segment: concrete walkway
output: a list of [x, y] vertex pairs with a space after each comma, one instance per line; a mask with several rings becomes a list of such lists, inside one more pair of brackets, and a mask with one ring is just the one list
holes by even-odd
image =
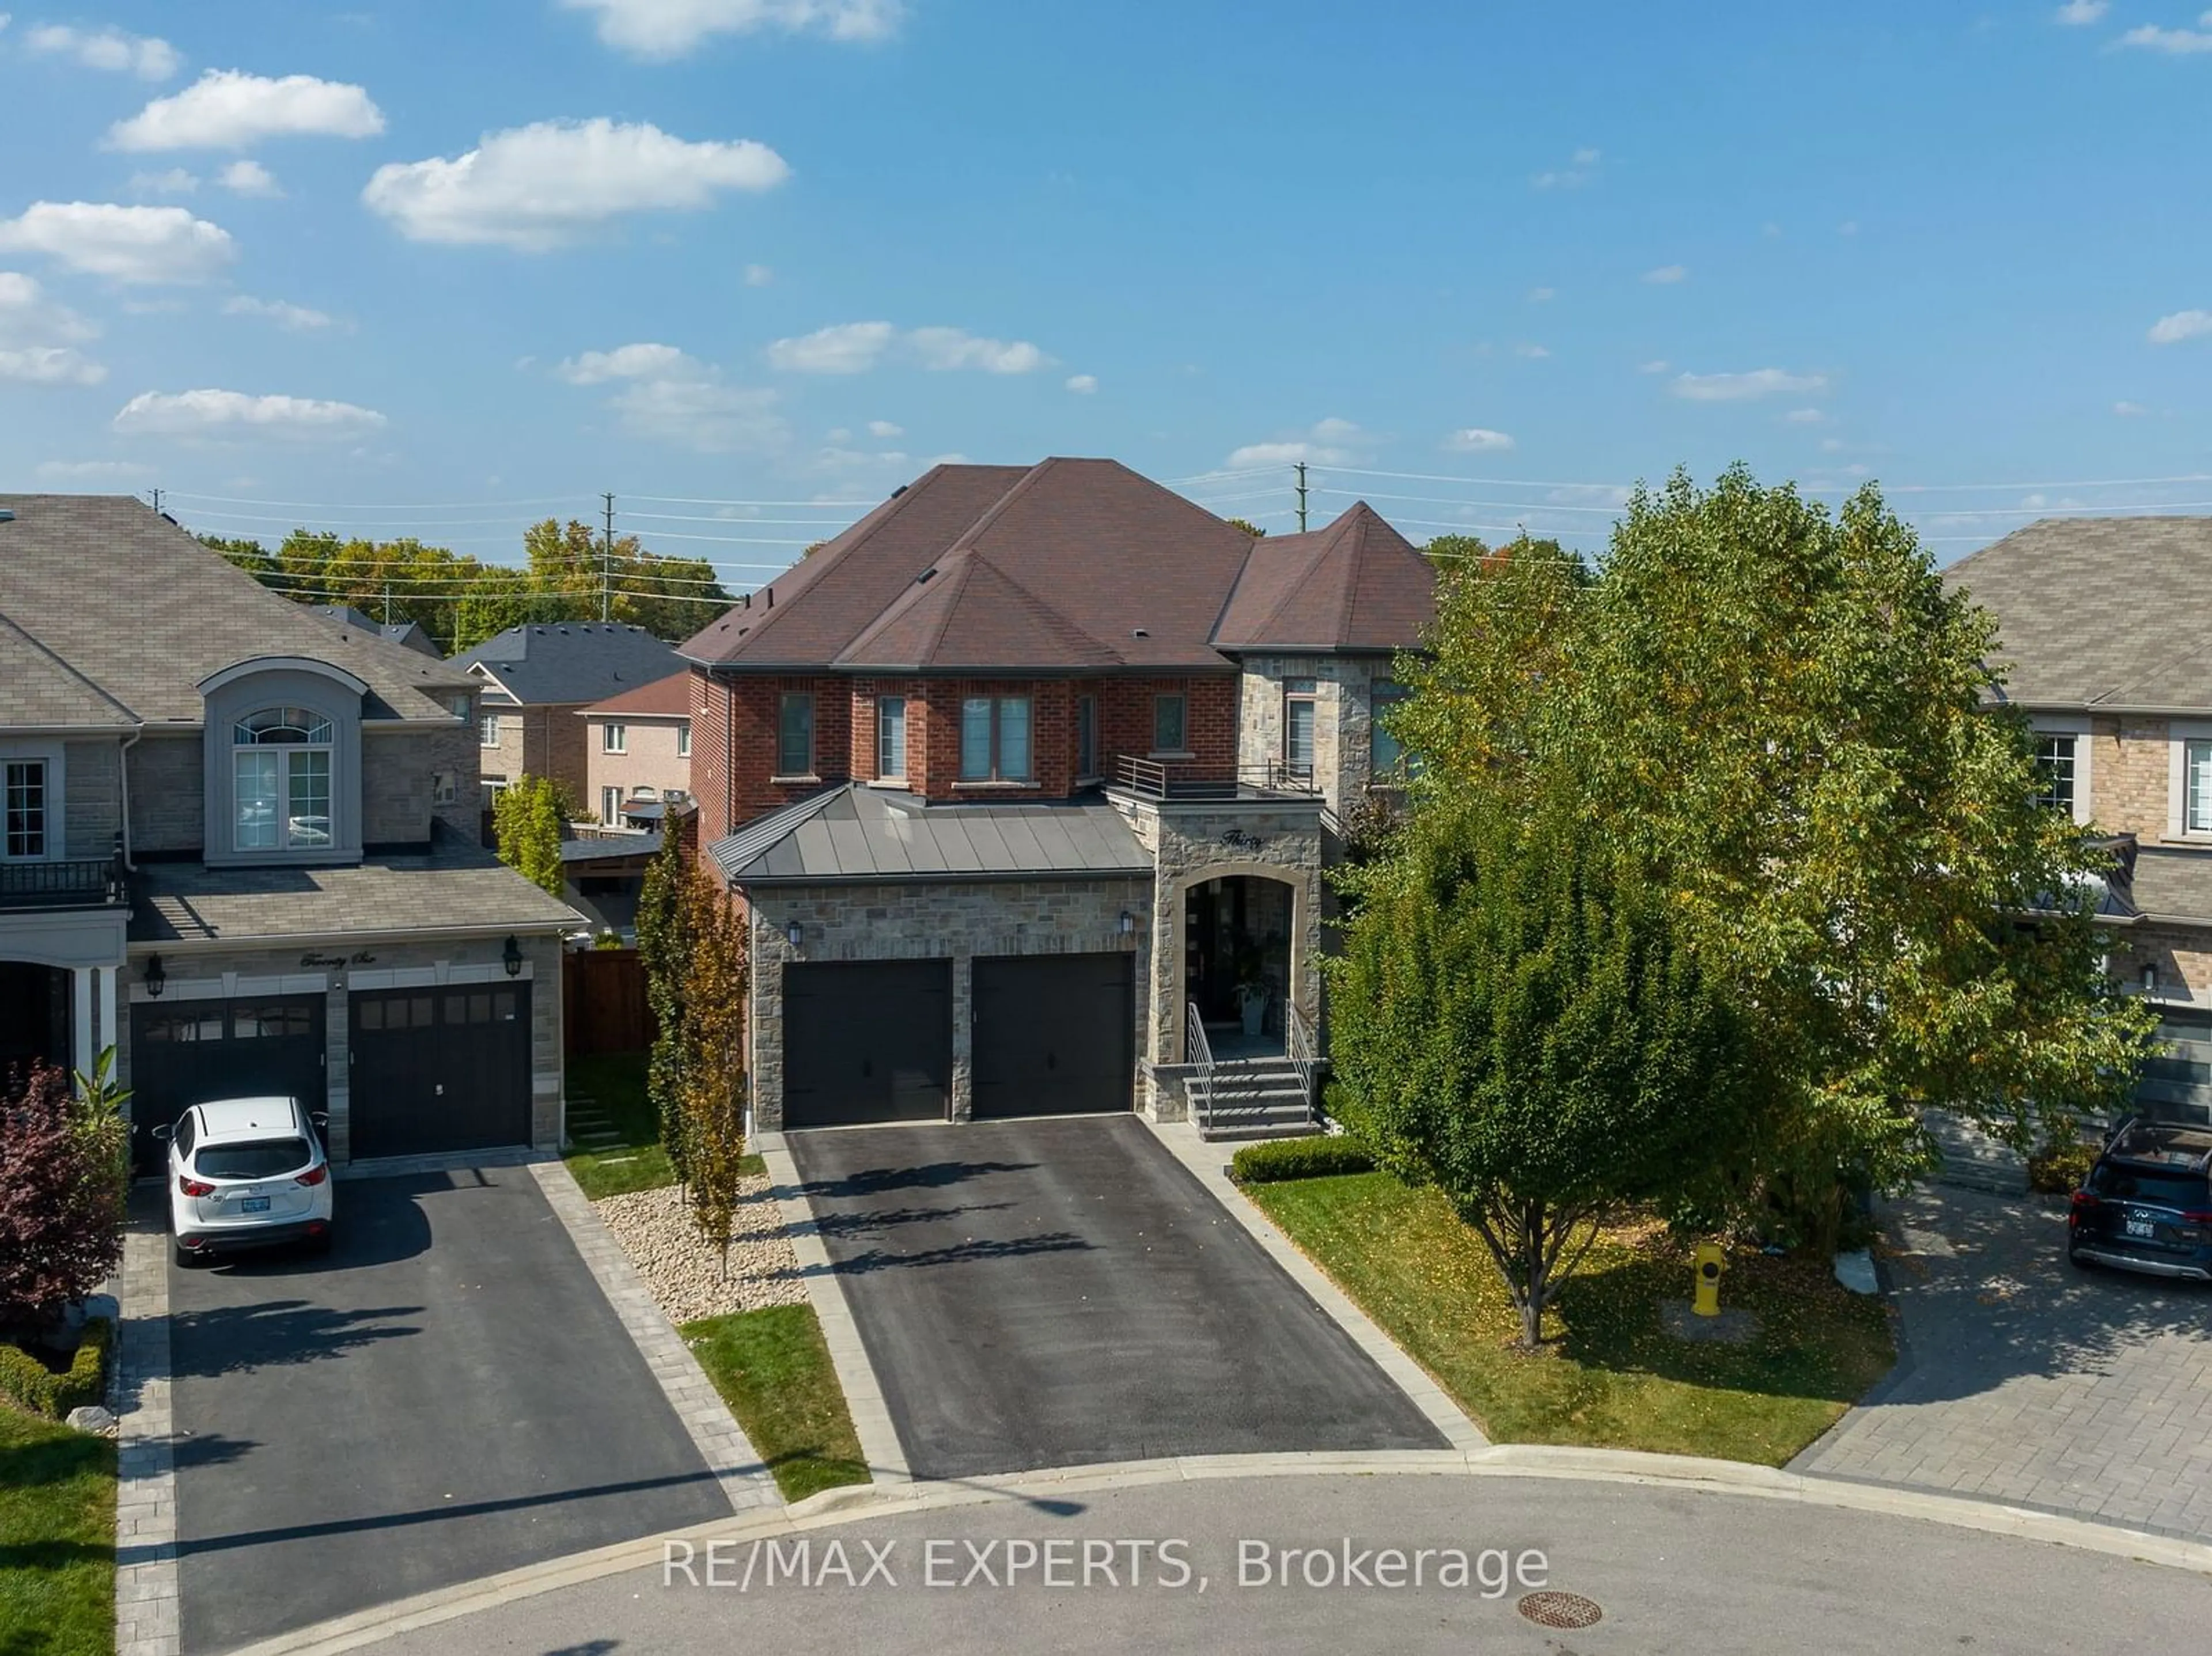
[[2212, 1289], [2113, 1273], [2077, 1271], [2063, 1261], [2064, 1208], [2051, 1198], [2002, 1198], [1956, 1188], [1923, 1187], [1887, 1210], [1885, 1262], [1902, 1324], [1901, 1363], [1889, 1380], [1795, 1463], [1792, 1469], [1821, 1476], [1979, 1496], [2178, 1537], [2212, 1538]]

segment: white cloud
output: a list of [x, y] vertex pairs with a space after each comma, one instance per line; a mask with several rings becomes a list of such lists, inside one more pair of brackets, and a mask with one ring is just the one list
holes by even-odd
[[1079, 373], [1069, 377], [1065, 382], [1065, 389], [1075, 394], [1086, 396], [1094, 394], [1098, 387], [1098, 381], [1096, 376], [1089, 373]]
[[1676, 264], [1655, 268], [1644, 273], [1640, 279], [1644, 282], [1655, 285], [1670, 285], [1685, 282], [1689, 273], [1686, 266]]
[[1370, 437], [1353, 422], [1329, 416], [1319, 422], [1301, 437], [1245, 445], [1234, 450], [1223, 463], [1225, 469], [1306, 463], [1315, 464], [1340, 464], [1348, 463], [1372, 442]]
[[924, 367], [934, 370], [977, 369], [996, 374], [1024, 374], [1048, 365], [1051, 360], [1035, 344], [1022, 341], [1006, 342], [974, 336], [959, 328], [936, 326], [914, 329], [905, 337]]
[[1539, 360], [1549, 357], [1552, 354], [1547, 348], [1534, 343], [1522, 343], [1514, 346], [1515, 355], [1526, 359]]
[[182, 58], [170, 44], [158, 38], [135, 36], [112, 27], [88, 30], [58, 25], [43, 25], [32, 29], [24, 36], [27, 49], [36, 53], [68, 56], [82, 66], [106, 71], [128, 72], [150, 82], [168, 79], [181, 68]]
[[1650, 374], [1662, 373], [1667, 371], [1671, 365], [1666, 359], [1654, 359], [1638, 365], [1638, 373]]
[[332, 326], [334, 319], [330, 314], [282, 300], [269, 300], [241, 294], [230, 298], [222, 307], [225, 314], [257, 316], [268, 319], [287, 331], [313, 331]]
[[930, 370], [975, 369], [998, 374], [1024, 373], [1049, 365], [1053, 360], [1034, 344], [1021, 341], [1008, 342], [976, 336], [957, 328], [938, 326], [917, 328], [902, 332], [885, 320], [831, 325], [807, 335], [771, 342], [765, 353], [771, 367], [784, 372], [849, 374], [872, 370], [892, 351]]
[[197, 191], [200, 182], [197, 175], [181, 167], [173, 167], [159, 173], [141, 172], [134, 173], [130, 179], [129, 187], [133, 192], [142, 194], [190, 194]]
[[235, 256], [235, 246], [227, 232], [181, 208], [40, 201], [14, 219], [0, 221], [0, 251], [21, 250], [44, 253], [77, 270], [129, 283], [191, 282], [210, 277]]
[[1458, 429], [1449, 434], [1440, 446], [1447, 451], [1462, 453], [1497, 452], [1512, 450], [1516, 446], [1515, 439], [1502, 431], [1477, 428]]
[[2119, 45], [2151, 50], [2167, 55], [2185, 56], [2212, 52], [2212, 14], [2199, 20], [2204, 27], [2196, 29], [2183, 28], [2169, 29], [2147, 25], [2130, 29], [2120, 37]]
[[35, 472], [43, 481], [82, 482], [131, 481], [153, 476], [153, 468], [140, 463], [112, 460], [64, 461], [50, 460], [40, 463]]
[[801, 337], [775, 341], [766, 349], [769, 366], [782, 371], [821, 373], [859, 373], [872, 368], [896, 335], [895, 325], [888, 322], [872, 321], [830, 325]]
[[2148, 332], [2148, 342], [2157, 344], [2172, 344], [2212, 333], [2212, 310], [2190, 309], [2175, 312], [2160, 318]]
[[750, 140], [690, 143], [647, 124], [620, 124], [601, 117], [587, 121], [548, 121], [487, 135], [477, 148], [453, 158], [387, 164], [379, 168], [362, 191], [362, 200], [412, 240], [459, 244], [490, 244], [535, 253], [575, 240], [621, 214], [643, 210], [702, 210], [723, 190], [765, 191], [786, 180], [790, 168], [773, 149]]
[[559, 0], [564, 9], [596, 14], [599, 37], [606, 44], [641, 57], [664, 58], [682, 56], [713, 36], [769, 31], [817, 33], [842, 41], [871, 41], [892, 34], [904, 14], [901, 0]]
[[1601, 150], [1593, 147], [1583, 147], [1574, 150], [1568, 166], [1540, 172], [1531, 177], [1530, 185], [1536, 189], [1577, 188], [1594, 181], [1601, 156]]
[[732, 386], [724, 381], [720, 369], [664, 343], [635, 343], [605, 351], [587, 351], [559, 363], [555, 373], [574, 385], [589, 385], [620, 382], [622, 388], [608, 400], [625, 431], [640, 437], [710, 453], [780, 446], [788, 433], [776, 409], [777, 395], [771, 390]]
[[81, 343], [96, 337], [100, 330], [76, 312], [46, 299], [40, 284], [27, 275], [0, 270], [0, 344]]
[[2109, 9], [2110, 0], [2067, 0], [2057, 9], [2054, 20], [2062, 26], [2090, 26], [2100, 20]]
[[1556, 291], [1553, 287], [1540, 286], [1530, 288], [1527, 295], [1528, 301], [1531, 303], [1548, 303], [1556, 296]]
[[258, 161], [249, 159], [241, 159], [227, 165], [217, 176], [216, 181], [225, 189], [241, 196], [274, 198], [282, 197], [284, 193], [271, 173]]
[[771, 284], [774, 279], [774, 273], [772, 268], [763, 264], [749, 264], [744, 267], [743, 276], [744, 285], [753, 288], [763, 288]]
[[1677, 375], [1672, 385], [1674, 396], [1694, 401], [1731, 401], [1749, 400], [1790, 392], [1816, 392], [1826, 387], [1826, 375], [1795, 373], [1771, 367], [1742, 373], [1694, 373], [1686, 372]]
[[2130, 401], [2122, 400], [2112, 404], [2112, 414], [2121, 417], [2141, 417], [2148, 415], [2148, 409], [2145, 406]]
[[873, 420], [867, 423], [866, 429], [871, 436], [879, 440], [896, 439], [904, 434], [903, 428], [896, 423], [883, 420]]
[[337, 440], [365, 436], [387, 425], [385, 415], [349, 403], [276, 395], [257, 396], [229, 390], [200, 389], [176, 394], [146, 392], [132, 398], [112, 419], [112, 429], [125, 434], [192, 438], [233, 438], [260, 435]]
[[105, 379], [107, 371], [105, 366], [91, 360], [74, 348], [63, 346], [33, 346], [19, 349], [0, 348], [0, 380], [36, 385], [96, 385]]
[[384, 131], [384, 116], [361, 86], [298, 75], [273, 79], [234, 70], [210, 70], [184, 91], [152, 101], [137, 114], [109, 128], [107, 147], [127, 151], [157, 151], [183, 149], [243, 149], [272, 137], [313, 135], [362, 139]]
[[1827, 417], [1825, 412], [1818, 408], [1806, 407], [1791, 410], [1782, 416], [1785, 422], [1801, 425], [1811, 425], [1823, 423]]

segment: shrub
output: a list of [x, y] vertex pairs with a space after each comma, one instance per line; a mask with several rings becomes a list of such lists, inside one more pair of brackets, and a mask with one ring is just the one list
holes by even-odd
[[33, 1070], [9, 1091], [0, 1091], [0, 1327], [43, 1325], [97, 1288], [119, 1261], [127, 1189], [122, 1127], [106, 1104], [81, 1106], [71, 1095], [69, 1079], [60, 1070], [49, 1067]]
[[2030, 1189], [2039, 1193], [2066, 1195], [2082, 1186], [2095, 1161], [2097, 1151], [2088, 1145], [2075, 1143], [2051, 1145], [2030, 1156], [2027, 1165]]
[[115, 1325], [112, 1319], [101, 1317], [88, 1319], [67, 1371], [56, 1373], [34, 1354], [14, 1344], [0, 1344], [0, 1397], [32, 1412], [59, 1420], [76, 1407], [99, 1404], [104, 1396], [107, 1364], [115, 1338]]
[[1318, 1136], [1309, 1137], [1269, 1141], [1246, 1145], [1236, 1152], [1232, 1159], [1232, 1175], [1241, 1183], [1265, 1183], [1371, 1172], [1375, 1162], [1363, 1144], [1346, 1136]]

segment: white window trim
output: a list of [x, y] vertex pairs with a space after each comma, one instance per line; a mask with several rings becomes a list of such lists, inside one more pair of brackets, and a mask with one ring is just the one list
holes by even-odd
[[2031, 716], [2031, 726], [2039, 736], [2072, 735], [2075, 739], [2073, 820], [2078, 824], [2087, 825], [2094, 818], [2094, 796], [2093, 768], [2094, 742], [2091, 721], [2087, 715], [2041, 714]]
[[[480, 712], [478, 718], [479, 748], [495, 750], [501, 745], [504, 736], [504, 722], [501, 715], [497, 710], [484, 710]], [[484, 737], [487, 731], [491, 731], [491, 739], [487, 741]]]
[[2168, 792], [2166, 841], [2177, 844], [2212, 846], [2212, 834], [2190, 833], [2186, 828], [2186, 746], [2190, 742], [2212, 741], [2212, 720], [2173, 720], [2168, 724]]
[[46, 764], [45, 849], [40, 857], [9, 858], [6, 852], [4, 837], [0, 837], [0, 860], [23, 863], [67, 860], [67, 823], [64, 749], [61, 743], [0, 742], [0, 761], [40, 761]]
[[687, 719], [677, 721], [675, 739], [677, 756], [680, 758], [690, 757], [691, 733], [690, 721]]
[[627, 725], [622, 722], [607, 721], [601, 724], [601, 752], [607, 755], [622, 755], [627, 754]]

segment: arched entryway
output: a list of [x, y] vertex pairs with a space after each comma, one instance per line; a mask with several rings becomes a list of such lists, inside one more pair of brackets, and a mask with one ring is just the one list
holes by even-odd
[[1280, 1054], [1285, 1049], [1287, 1010], [1297, 995], [1297, 972], [1304, 965], [1295, 944], [1300, 924], [1298, 885], [1273, 874], [1237, 871], [1190, 882], [1183, 889], [1182, 922], [1183, 1004], [1198, 1011], [1217, 1058]]

